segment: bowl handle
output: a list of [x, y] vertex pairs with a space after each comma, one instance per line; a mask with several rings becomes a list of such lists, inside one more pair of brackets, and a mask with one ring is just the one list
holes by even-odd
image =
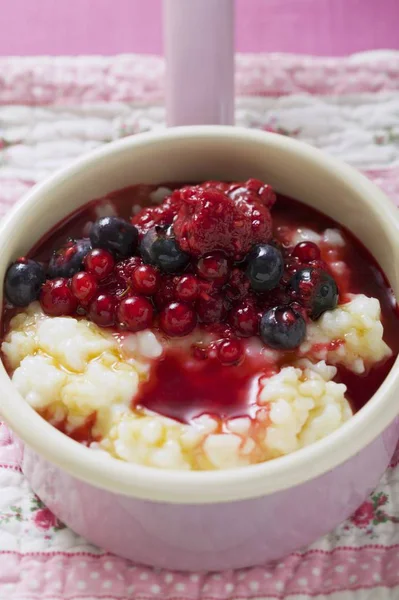
[[234, 0], [164, 0], [164, 38], [166, 62], [166, 94], [167, 122], [169, 126], [207, 124], [232, 125], [234, 120]]

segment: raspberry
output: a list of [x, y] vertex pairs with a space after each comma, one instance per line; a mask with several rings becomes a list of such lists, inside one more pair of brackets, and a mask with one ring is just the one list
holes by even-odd
[[134, 256], [117, 263], [115, 267], [115, 273], [117, 277], [122, 281], [125, 286], [131, 285], [133, 273], [135, 269], [143, 264], [142, 259], [136, 256]]
[[181, 200], [177, 194], [173, 194], [164, 200], [162, 204], [157, 206], [145, 208], [130, 220], [136, 226], [142, 236], [156, 225], [165, 226], [172, 224], [173, 220], [179, 209], [181, 204]]
[[271, 186], [265, 184], [259, 180], [254, 179], [250, 179], [243, 183], [238, 183], [230, 185], [228, 192], [229, 196], [235, 199], [244, 199], [251, 202], [255, 202], [259, 201], [266, 207], [270, 209], [276, 203], [276, 196]]
[[245, 182], [241, 182], [229, 183], [217, 181], [208, 181], [200, 185], [203, 189], [208, 189], [210, 188], [217, 189], [229, 195], [232, 199], [245, 198], [250, 201], [255, 201], [256, 202], [260, 200], [263, 205], [270, 209], [276, 203], [276, 195], [270, 185], [265, 184], [261, 181], [256, 179], [250, 179]]
[[213, 188], [204, 188], [200, 186], [193, 186], [177, 190], [172, 194], [181, 199], [181, 205], [173, 226], [177, 242], [183, 251], [187, 252], [197, 257], [212, 252], [217, 249], [236, 260], [242, 259], [255, 243], [270, 241], [271, 236], [271, 218], [269, 210], [259, 200], [251, 202], [239, 196], [235, 201], [225, 193]]

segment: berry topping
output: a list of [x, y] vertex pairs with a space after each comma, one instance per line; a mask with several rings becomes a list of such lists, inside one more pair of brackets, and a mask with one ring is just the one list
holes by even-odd
[[104, 294], [109, 294], [116, 297], [118, 299], [125, 296], [127, 294], [131, 295], [131, 290], [130, 286], [117, 276], [115, 270], [110, 276], [98, 283], [99, 283], [99, 293]]
[[314, 243], [309, 241], [301, 242], [295, 246], [292, 252], [292, 256], [299, 259], [300, 262], [305, 263], [309, 263], [320, 258], [320, 250], [318, 246]]
[[297, 302], [292, 302], [290, 305], [293, 310], [297, 313], [299, 313], [304, 319], [306, 323], [309, 319], [308, 315], [305, 308], [300, 304]]
[[115, 323], [115, 316], [117, 304], [117, 301], [114, 295], [108, 294], [100, 294], [92, 301], [89, 307], [89, 317], [93, 322], [102, 327], [112, 327]]
[[250, 288], [250, 282], [245, 272], [238, 268], [234, 268], [231, 272], [230, 276], [226, 290], [226, 295], [229, 300], [234, 301], [238, 301], [242, 299], [247, 295]]
[[251, 286], [254, 290], [259, 292], [271, 290], [277, 286], [283, 274], [284, 263], [281, 251], [272, 245], [266, 244], [260, 244], [255, 246], [248, 256], [248, 265], [246, 271]]
[[198, 279], [199, 297], [203, 298], [208, 299], [209, 296], [216, 295], [220, 294], [221, 289], [219, 284], [215, 281]]
[[262, 204], [268, 208], [272, 208], [276, 201], [276, 196], [271, 186], [265, 184], [261, 181], [256, 179], [250, 179], [243, 183], [231, 184], [228, 192], [230, 197], [234, 199], [239, 198], [244, 198], [248, 201], [256, 201], [260, 200]]
[[120, 217], [103, 217], [97, 220], [93, 225], [90, 232], [90, 238], [93, 248], [102, 248], [119, 254], [122, 256], [127, 256], [134, 253], [137, 247], [138, 241], [138, 231], [136, 227]]
[[196, 303], [196, 311], [201, 322], [206, 324], [217, 323], [223, 320], [226, 314], [226, 309], [222, 295], [210, 295], [202, 293]]
[[243, 258], [254, 244], [262, 242], [268, 242], [271, 236], [271, 217], [268, 208], [263, 205], [259, 199], [252, 198], [248, 199], [239, 195], [236, 199], [231, 198], [228, 194], [216, 188], [204, 187], [199, 185], [176, 190], [173, 194], [181, 199], [181, 205], [173, 224], [177, 242], [183, 250], [197, 257], [219, 250], [236, 260]]
[[68, 280], [64, 278], [56, 278], [58, 279], [47, 280], [42, 287], [39, 298], [42, 309], [47, 314], [51, 316], [71, 315], [76, 311], [78, 303], [68, 284]]
[[89, 273], [83, 272], [79, 272], [73, 276], [71, 283], [71, 289], [74, 295], [81, 304], [87, 304], [93, 299], [96, 294], [98, 289], [98, 285], [96, 280], [94, 276]]
[[156, 307], [160, 310], [172, 302], [177, 298], [176, 293], [176, 287], [174, 279], [172, 276], [162, 276], [159, 288], [155, 295], [154, 300]]
[[178, 300], [189, 303], [193, 302], [197, 299], [199, 291], [199, 286], [198, 279], [193, 275], [184, 275], [176, 279], [175, 285], [176, 283], [175, 295]]
[[[220, 365], [238, 365], [245, 355], [244, 337], [260, 336], [264, 343], [274, 348], [288, 349], [297, 347], [304, 337], [308, 318], [314, 319], [337, 305], [338, 293], [335, 281], [328, 273], [317, 245], [307, 240], [290, 249], [291, 229], [287, 234], [287, 242], [283, 242], [278, 219], [274, 229], [276, 241], [272, 238], [272, 222], [270, 212], [276, 198], [272, 188], [258, 180], [251, 179], [245, 182], [231, 183], [212, 181], [175, 190], [159, 204], [141, 209], [129, 222], [118, 216], [101, 217], [91, 226], [90, 239], [69, 240], [51, 258], [48, 269], [50, 280], [44, 283], [43, 267], [33, 261], [22, 259], [10, 267], [6, 280], [6, 295], [15, 305], [24, 306], [39, 296], [44, 310], [53, 315], [84, 314], [101, 327], [116, 326], [134, 332], [153, 327], [158, 328], [168, 336], [186, 336], [198, 326], [198, 332], [191, 344], [192, 353]], [[147, 188], [141, 200], [147, 201], [152, 188]]]
[[118, 278], [126, 285], [130, 285], [132, 281], [133, 273], [135, 269], [143, 264], [142, 260], [139, 256], [134, 256], [127, 259], [121, 261], [116, 264], [115, 269], [115, 273]]
[[8, 301], [15, 306], [24, 307], [29, 305], [33, 301], [37, 299], [39, 295], [41, 287], [45, 280], [45, 273], [41, 264], [33, 260], [22, 258], [12, 264], [8, 269], [5, 278], [5, 293]]
[[107, 278], [113, 271], [115, 264], [113, 256], [110, 252], [101, 248], [95, 248], [86, 255], [84, 260], [84, 264], [85, 270], [96, 278], [96, 279], [100, 281]]
[[83, 260], [87, 254], [91, 249], [91, 244], [89, 239], [85, 238], [80, 240], [69, 240], [60, 248], [54, 252], [49, 262], [47, 273], [47, 277], [51, 279], [62, 277], [66, 278], [71, 277], [76, 273], [82, 269]]
[[146, 233], [143, 238], [140, 247], [141, 255], [145, 263], [151, 264], [156, 266], [162, 271], [166, 273], [177, 273], [183, 270], [187, 265], [189, 261], [189, 255], [181, 250], [175, 238], [170, 235], [164, 228], [156, 227]]
[[254, 303], [249, 299], [243, 301], [231, 310], [230, 315], [230, 322], [237, 335], [245, 337], [253, 336], [258, 334], [259, 324], [259, 316], [258, 311]]
[[306, 324], [303, 317], [291, 307], [283, 306], [271, 308], [262, 315], [260, 322], [260, 335], [264, 343], [274, 349], [289, 350], [296, 348], [301, 344], [305, 337], [306, 333]]
[[140, 331], [151, 327], [153, 319], [153, 307], [149, 300], [141, 296], [132, 296], [121, 300], [118, 310], [118, 318], [119, 322], [132, 332]]
[[203, 256], [198, 260], [197, 267], [197, 272], [199, 276], [207, 280], [212, 280], [220, 284], [224, 284], [228, 280], [229, 267], [229, 263], [225, 255], [221, 252], [214, 252]]
[[304, 268], [297, 271], [290, 280], [290, 285], [294, 294], [294, 299], [306, 308], [311, 319], [318, 319], [325, 311], [332, 310], [337, 306], [338, 300], [338, 290], [336, 282], [330, 274], [323, 270], [315, 268]]
[[239, 363], [243, 356], [243, 350], [242, 343], [236, 339], [222, 340], [218, 345], [217, 352], [217, 356], [221, 363], [226, 366], [235, 364]]
[[150, 265], [141, 265], [136, 268], [133, 272], [132, 279], [134, 290], [146, 296], [150, 296], [156, 293], [159, 287], [160, 283], [160, 274], [158, 270], [154, 267]]
[[197, 319], [194, 310], [188, 305], [182, 302], [173, 302], [164, 308], [160, 314], [160, 327], [168, 336], [182, 336], [186, 335], [192, 331], [196, 325]]
[[138, 229], [142, 236], [157, 225], [164, 227], [172, 224], [173, 220], [179, 209], [181, 204], [181, 200], [177, 195], [173, 195], [166, 198], [161, 205], [145, 208], [139, 212], [140, 213], [132, 218], [132, 222]]

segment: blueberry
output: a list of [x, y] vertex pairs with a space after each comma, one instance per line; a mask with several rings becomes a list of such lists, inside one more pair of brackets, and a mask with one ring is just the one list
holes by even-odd
[[137, 248], [139, 235], [136, 227], [120, 217], [103, 217], [94, 222], [90, 232], [90, 238], [93, 248], [102, 248], [117, 253], [122, 256], [131, 256]]
[[34, 260], [26, 259], [19, 259], [8, 268], [5, 278], [5, 294], [9, 302], [16, 306], [25, 307], [38, 298], [41, 287], [45, 280], [45, 272], [43, 266]]
[[182, 271], [187, 265], [190, 259], [190, 255], [180, 249], [175, 239], [171, 234], [171, 231], [160, 227], [156, 227], [149, 230], [143, 237], [140, 248], [142, 258], [145, 263], [151, 264], [156, 266], [162, 271], [166, 273], [176, 273]]
[[260, 292], [274, 289], [278, 284], [282, 276], [284, 268], [284, 263], [282, 255], [279, 249], [272, 245], [266, 244], [259, 244], [252, 249], [247, 258], [247, 266], [246, 273], [249, 279], [252, 289]]
[[49, 262], [47, 273], [47, 278], [52, 279], [61, 277], [64, 278], [68, 278], [72, 276], [82, 269], [82, 262], [86, 255], [91, 249], [91, 244], [88, 238], [77, 240], [68, 240], [66, 243], [53, 253]]
[[272, 348], [282, 350], [290, 350], [298, 347], [304, 339], [306, 334], [306, 324], [304, 318], [296, 311], [292, 307], [286, 306], [279, 306], [267, 310], [262, 316], [260, 322], [260, 335], [264, 343]]
[[292, 277], [290, 281], [290, 286], [295, 294], [296, 300], [306, 308], [311, 319], [316, 320], [325, 312], [333, 309], [337, 306], [339, 294], [337, 284], [331, 275], [322, 269], [309, 267], [298, 270]]

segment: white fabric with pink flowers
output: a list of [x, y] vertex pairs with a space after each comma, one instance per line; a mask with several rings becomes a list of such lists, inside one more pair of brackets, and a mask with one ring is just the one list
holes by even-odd
[[[234, 572], [186, 574], [156, 570], [139, 566], [96, 549], [70, 531], [51, 514], [32, 493], [18, 466], [13, 441], [5, 425], [0, 423], [0, 600], [308, 600], [383, 600], [399, 598], [399, 450], [377, 489], [352, 518], [315, 544], [276, 563]], [[84, 152], [124, 136], [164, 126], [163, 85], [164, 64], [162, 58], [126, 55], [117, 57], [31, 58], [0, 58], [0, 210], [2, 214], [35, 183]], [[312, 58], [276, 55], [242, 55], [237, 57], [236, 82], [237, 93], [236, 124], [277, 132], [306, 141], [346, 160], [372, 178], [399, 205], [399, 52], [367, 52], [344, 59]]]

